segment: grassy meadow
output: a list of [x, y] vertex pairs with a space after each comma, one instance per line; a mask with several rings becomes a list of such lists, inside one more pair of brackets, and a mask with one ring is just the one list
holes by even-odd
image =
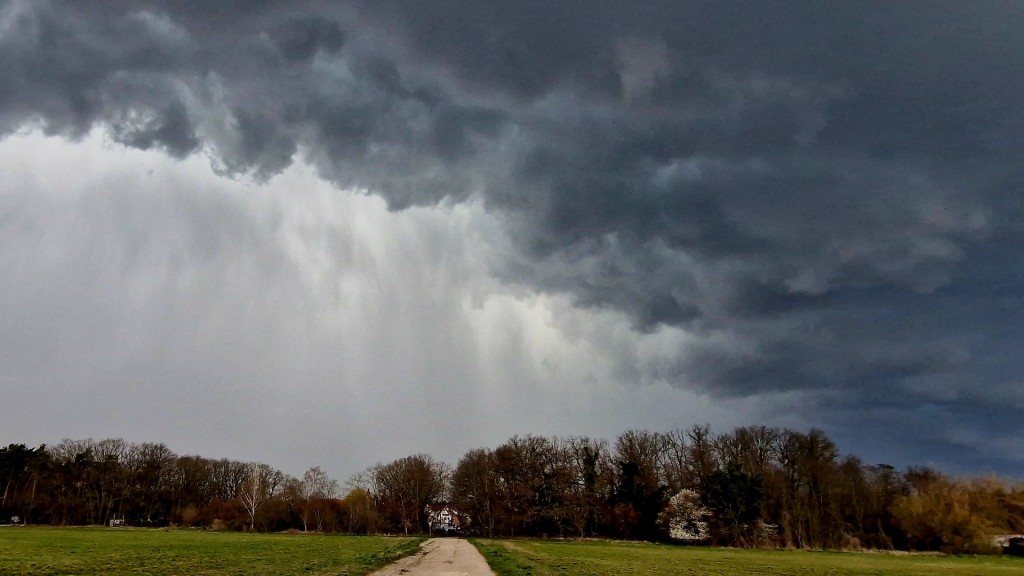
[[357, 536], [221, 533], [193, 530], [181, 530], [85, 528], [0, 528], [0, 575], [86, 575], [97, 574], [170, 575], [299, 575], [322, 574], [355, 576], [369, 573], [376, 568], [415, 551], [423, 538], [361, 537]]
[[848, 575], [907, 576], [959, 575], [966, 576], [1007, 576], [1024, 574], [1024, 559], [997, 556], [985, 557], [962, 557], [857, 553], [749, 550], [700, 547], [688, 547], [628, 542], [602, 541], [548, 541], [522, 540], [506, 541], [481, 539], [473, 541], [499, 576], [520, 576], [571, 575], [594, 576], [633, 575], [757, 575], [844, 576]]

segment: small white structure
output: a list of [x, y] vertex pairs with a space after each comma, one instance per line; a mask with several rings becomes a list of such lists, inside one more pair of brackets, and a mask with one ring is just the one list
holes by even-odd
[[427, 505], [425, 511], [427, 515], [428, 522], [431, 533], [452, 534], [459, 533], [465, 524], [468, 524], [468, 517], [447, 505]]
[[1009, 546], [1011, 539], [1019, 539], [1024, 538], [1024, 535], [1020, 534], [1016, 534], [1014, 535], [997, 535], [992, 537], [992, 542], [994, 546], [999, 547], [1005, 548]]

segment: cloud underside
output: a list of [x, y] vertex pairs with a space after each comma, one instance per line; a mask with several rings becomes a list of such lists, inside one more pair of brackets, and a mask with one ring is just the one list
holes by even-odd
[[[9, 141], [28, 129], [94, 147], [98, 139], [193, 165], [202, 158], [227, 182], [261, 182], [242, 199], [218, 191], [215, 176], [193, 192], [170, 192], [186, 178], [167, 172], [158, 195], [145, 195], [152, 183], [96, 173], [93, 188], [71, 196], [37, 194], [31, 181], [0, 196], [4, 270], [27, 278], [4, 299], [28, 331], [40, 309], [53, 310], [35, 340], [8, 332], [22, 359], [47, 354], [69, 342], [115, 343], [141, 376], [159, 368], [168, 382], [227, 364], [244, 371], [235, 350], [260, 367], [274, 353], [298, 360], [265, 366], [248, 377], [281, 380], [346, 350], [327, 372], [357, 383], [343, 363], [396, 366], [393, 380], [421, 381], [423, 390], [453, 385], [469, 399], [490, 381], [489, 402], [516, 389], [516, 378], [486, 376], [527, 362], [525, 380], [547, 388], [562, 380], [634, 383], [632, 394], [678, 394], [739, 402], [770, 397], [792, 402], [804, 422], [827, 423], [849, 440], [884, 451], [885, 438], [854, 440], [866, 422], [933, 442], [920, 456], [938, 461], [942, 450], [966, 466], [1022, 466], [1009, 438], [1020, 433], [1020, 211], [1021, 97], [1016, 64], [1024, 57], [1019, 32], [1024, 10], [950, 5], [835, 6], [826, 13], [794, 6], [651, 3], [636, 7], [442, 2], [423, 9], [386, 1], [339, 8], [332, 3], [151, 3], [6, 2], [0, 9], [0, 123]], [[496, 359], [480, 339], [504, 339], [497, 348], [522, 350], [538, 346], [523, 306], [581, 349]], [[268, 191], [306, 171], [301, 186], [327, 186], [315, 196], [279, 197]], [[102, 353], [84, 343], [62, 369], [75, 376]], [[38, 377], [38, 360], [9, 363], [8, 380]], [[69, 323], [107, 334], [100, 340], [72, 332], [50, 341]], [[362, 226], [348, 211], [370, 210], [381, 228]], [[601, 357], [600, 375], [589, 374], [577, 354]], [[383, 326], [377, 340], [354, 337], [368, 324]], [[170, 341], [181, 343], [161, 358], [150, 354]], [[264, 294], [259, 305], [234, 294]], [[380, 279], [381, 266], [404, 276]]]

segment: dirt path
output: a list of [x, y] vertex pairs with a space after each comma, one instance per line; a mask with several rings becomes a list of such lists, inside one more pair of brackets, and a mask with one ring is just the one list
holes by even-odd
[[418, 553], [412, 556], [404, 558], [372, 574], [371, 576], [494, 576], [494, 572], [489, 567], [484, 559], [474, 546], [464, 539], [450, 538], [437, 538], [428, 540], [422, 544]]

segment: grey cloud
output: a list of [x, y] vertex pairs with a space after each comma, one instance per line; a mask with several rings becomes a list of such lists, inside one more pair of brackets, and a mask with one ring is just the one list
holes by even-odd
[[[7, 134], [35, 121], [50, 133], [77, 137], [104, 125], [115, 140], [140, 149], [161, 148], [178, 158], [203, 150], [225, 174], [271, 178], [301, 156], [335, 184], [381, 195], [393, 210], [479, 198], [512, 238], [511, 252], [491, 271], [507, 282], [571, 296], [578, 306], [624, 312], [640, 333], [679, 327], [702, 341], [646, 377], [727, 397], [798, 391], [812, 396], [842, 390], [850, 400], [819, 407], [840, 414], [848, 406], [928, 404], [925, 393], [892, 398], [883, 392], [906, 381], [930, 381], [939, 387], [976, 368], [986, 380], [1003, 381], [1020, 366], [988, 359], [991, 331], [1000, 330], [1001, 347], [1019, 335], [1010, 301], [1021, 284], [1014, 264], [1002, 269], [1022, 245], [1019, 215], [1023, 86], [1016, 71], [1024, 57], [1020, 7], [955, 3], [784, 4], [703, 2], [587, 3], [494, 2], [244, 3], [151, 2], [139, 3], [7, 2], [0, 11], [0, 97], [0, 130]], [[972, 411], [990, 401], [973, 394], [949, 417], [984, 429]], [[974, 295], [982, 279], [989, 286], [991, 302]]]
[[337, 54], [344, 44], [345, 35], [337, 22], [321, 18], [307, 17], [290, 20], [272, 30], [270, 34], [277, 44], [285, 58], [291, 61], [307, 61], [321, 51], [330, 54]]

